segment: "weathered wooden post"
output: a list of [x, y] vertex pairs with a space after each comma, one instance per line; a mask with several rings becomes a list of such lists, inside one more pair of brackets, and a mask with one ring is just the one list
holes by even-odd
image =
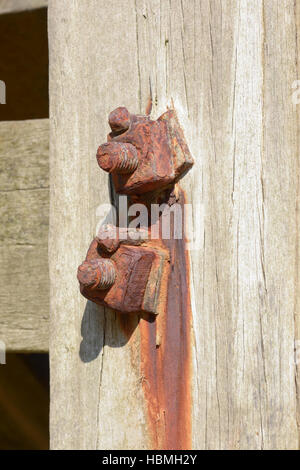
[[[51, 364], [51, 448], [132, 449], [172, 448], [221, 449], [293, 449], [298, 447], [297, 411], [297, 370], [294, 347], [298, 332], [299, 301], [299, 234], [298, 205], [299, 191], [298, 108], [292, 101], [292, 83], [297, 79], [299, 11], [293, 0], [230, 0], [222, 2], [207, 0], [161, 2], [157, 0], [127, 0], [123, 2], [96, 0], [85, 2], [51, 0], [49, 8], [50, 73], [50, 141], [51, 195], [49, 248], [51, 320], [50, 352]], [[106, 140], [108, 113], [118, 106], [125, 106], [133, 113], [144, 113], [150, 94], [153, 100], [152, 117], [157, 118], [169, 105], [175, 107], [195, 162], [194, 169], [182, 180], [188, 201], [193, 205], [190, 230], [201, 244], [191, 253], [190, 290], [192, 301], [191, 324], [187, 322], [190, 352], [188, 378], [185, 374], [186, 394], [182, 399], [191, 401], [180, 416], [180, 402], [171, 403], [184, 428], [173, 441], [168, 439], [171, 430], [165, 408], [158, 401], [156, 416], [149, 416], [149, 403], [153, 397], [148, 377], [142, 374], [150, 353], [156, 356], [143, 319], [133, 316], [122, 324], [115, 312], [86, 301], [79, 293], [76, 272], [95, 233], [98, 205], [110, 202], [109, 178], [98, 169], [95, 155], [97, 147]]]

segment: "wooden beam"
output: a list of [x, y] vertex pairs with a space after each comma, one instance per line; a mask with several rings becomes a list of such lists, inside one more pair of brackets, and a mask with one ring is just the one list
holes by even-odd
[[48, 351], [49, 286], [48, 269], [48, 228], [49, 206], [49, 127], [48, 120], [40, 120], [9, 122], [0, 122], [0, 214], [1, 218], [0, 235], [0, 294], [1, 304], [0, 327], [0, 339], [5, 342], [8, 351]]
[[[108, 112], [123, 104], [133, 112], [144, 112], [151, 91], [154, 103], [153, 116], [158, 116], [169, 104], [174, 103], [197, 163], [184, 182], [188, 200], [193, 204], [191, 232], [198, 235], [198, 249], [191, 253], [194, 296], [192, 381], [193, 397], [192, 428], [193, 447], [199, 449], [298, 449], [295, 346], [295, 304], [299, 294], [299, 224], [296, 205], [299, 194], [298, 115], [291, 99], [291, 86], [297, 75], [299, 26], [296, 22], [293, 0], [190, 1], [129, 0], [124, 3], [95, 0], [85, 4], [52, 0], [49, 11], [51, 123], [50, 281], [51, 285], [51, 448], [152, 449], [153, 445], [143, 388], [148, 378], [141, 375], [141, 365], [146, 358], [141, 355], [142, 321], [126, 325], [127, 337], [113, 312], [101, 310], [80, 297], [75, 277], [77, 266], [83, 259], [97, 222], [96, 209], [100, 203], [109, 202], [108, 181], [97, 168], [95, 154], [97, 146], [106, 140]], [[157, 429], [165, 414], [158, 404]]]
[[45, 7], [49, 6], [48, 5], [48, 0], [2, 0], [0, 6], [0, 14], [11, 13], [13, 13], [26, 10], [30, 10]]

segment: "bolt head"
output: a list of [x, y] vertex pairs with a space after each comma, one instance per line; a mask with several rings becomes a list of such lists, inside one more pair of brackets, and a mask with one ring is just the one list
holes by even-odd
[[119, 107], [112, 111], [109, 115], [109, 124], [111, 128], [112, 131], [115, 132], [125, 131], [129, 128], [130, 124], [130, 114], [126, 107]]

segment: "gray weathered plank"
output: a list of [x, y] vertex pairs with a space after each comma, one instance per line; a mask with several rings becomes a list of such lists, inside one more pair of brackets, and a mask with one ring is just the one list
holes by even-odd
[[50, 5], [50, 13], [51, 173], [50, 272], [51, 288], [51, 440], [53, 448], [151, 448], [141, 382], [148, 379], [139, 377], [140, 329], [136, 329], [127, 344], [112, 313], [100, 311], [80, 298], [75, 277], [76, 267], [83, 258], [96, 224], [95, 210], [100, 203], [109, 201], [106, 178], [98, 172], [94, 156], [97, 145], [105, 140], [107, 113], [118, 105], [125, 105], [133, 112], [144, 112], [151, 88], [154, 101], [153, 115], [157, 116], [173, 100], [197, 164], [184, 181], [187, 194], [193, 205], [194, 233], [199, 234], [200, 246], [192, 254], [192, 278], [194, 293], [193, 327], [195, 334], [193, 366], [193, 447], [201, 449], [298, 449], [296, 372], [294, 353], [296, 306], [299, 295], [299, 245], [297, 206], [299, 194], [298, 116], [291, 99], [291, 84], [297, 77], [299, 22], [295, 16], [295, 2], [291, 0], [212, 0], [190, 1], [129, 0], [123, 3], [94, 0], [87, 6], [74, 1], [66, 3], [55, 0]]
[[[50, 418], [52, 431], [51, 448], [147, 448], [147, 442], [139, 368], [131, 367], [131, 349], [116, 320], [114, 313], [100, 309], [80, 296], [76, 276], [77, 267], [82, 261], [95, 230], [97, 221], [96, 209], [100, 204], [109, 202], [108, 177], [98, 168], [95, 156], [97, 146], [106, 140], [108, 112], [122, 104], [137, 111], [138, 91], [136, 80], [138, 73], [134, 44], [136, 39], [134, 2], [124, 3], [121, 8], [118, 2], [98, 2], [93, 1], [85, 3], [53, 1], [49, 5], [50, 115], [51, 124], [50, 131], [51, 153], [50, 176], [50, 225], [49, 232], [50, 292], [51, 324], [50, 341], [52, 377]], [[108, 51], [114, 51], [122, 36], [122, 59], [115, 52], [108, 59]], [[128, 80], [129, 69], [133, 78]], [[131, 407], [134, 396], [135, 410]], [[97, 39], [88, 31], [96, 33]], [[130, 404], [125, 412], [125, 403]]]
[[49, 125], [48, 120], [31, 120], [33, 121], [0, 122], [0, 216], [1, 220], [0, 233], [0, 296], [1, 304], [0, 327], [0, 337], [5, 343], [8, 350], [19, 351], [48, 351], [49, 289], [48, 264], [49, 180]]
[[36, 8], [47, 7], [48, 5], [48, 0], [1, 0], [0, 7], [0, 14], [7, 13], [12, 13], [20, 11], [36, 9]]

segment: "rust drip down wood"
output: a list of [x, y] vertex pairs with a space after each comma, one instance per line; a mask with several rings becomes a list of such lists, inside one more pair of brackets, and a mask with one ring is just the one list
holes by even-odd
[[[185, 239], [185, 197], [177, 182], [193, 166], [193, 160], [185, 141], [174, 110], [169, 110], [154, 122], [147, 116], [136, 116], [129, 113], [126, 108], [118, 108], [109, 115], [109, 123], [112, 131], [108, 137], [108, 142], [100, 146], [97, 153], [97, 160], [100, 167], [111, 174], [116, 193], [128, 195], [129, 207], [136, 203], [141, 204], [147, 209], [148, 219], [146, 224], [137, 228], [103, 226], [91, 244], [85, 260], [77, 270], [81, 293], [90, 300], [113, 309], [117, 312], [121, 328], [130, 337], [130, 325], [136, 325], [135, 321], [126, 321], [123, 315], [138, 316], [140, 332], [140, 374], [147, 410], [149, 435], [152, 449], [191, 449], [191, 309], [188, 255]], [[169, 228], [166, 236], [163, 229], [163, 218], [168, 214]], [[180, 207], [179, 227], [173, 209]], [[152, 211], [153, 203], [160, 207], [154, 218]]]
[[[176, 240], [172, 239], [164, 241], [170, 252], [170, 268], [167, 287], [168, 289], [166, 310], [163, 315], [159, 315], [155, 321], [140, 320], [141, 342], [141, 375], [143, 379], [143, 388], [147, 405], [150, 431], [153, 449], [175, 449], [180, 450], [191, 449], [191, 352], [192, 336], [190, 287], [189, 282], [189, 263], [184, 239]], [[183, 208], [184, 196], [180, 190], [179, 202]]]

